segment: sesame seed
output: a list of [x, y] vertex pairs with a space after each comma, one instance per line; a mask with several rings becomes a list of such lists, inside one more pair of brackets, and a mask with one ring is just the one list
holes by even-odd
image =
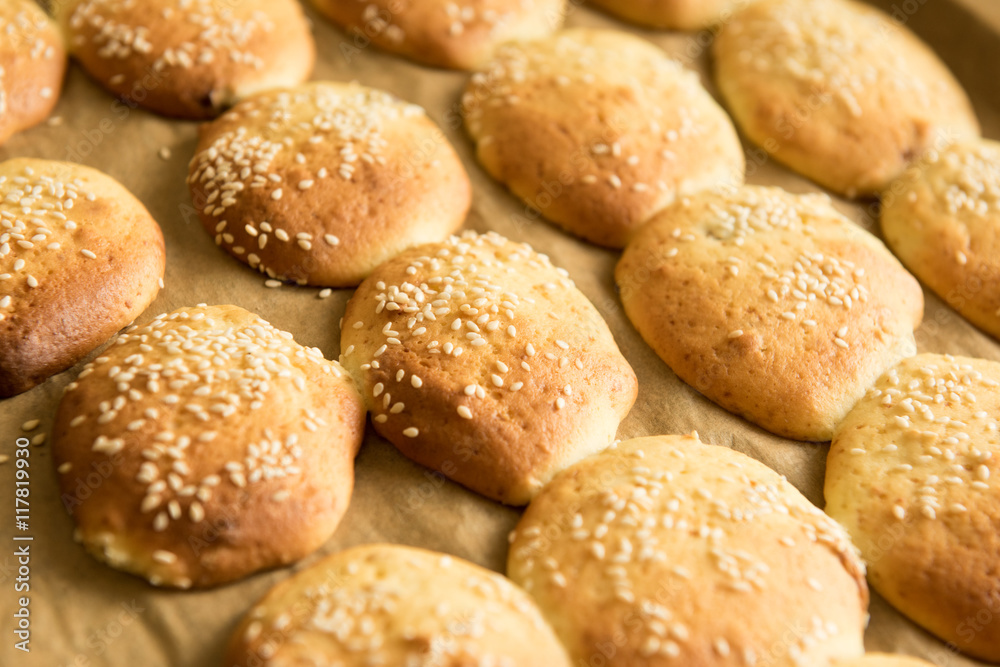
[[174, 564], [177, 560], [177, 556], [171, 552], [163, 550], [157, 550], [153, 552], [152, 557], [156, 562], [164, 564]]
[[33, 419], [25, 422], [21, 425], [21, 429], [26, 432], [32, 431], [38, 427], [41, 423], [39, 419]]
[[415, 388], [421, 388], [423, 383], [422, 379], [416, 375], [411, 375], [411, 385]]
[[403, 431], [403, 435], [409, 438], [416, 438], [419, 434], [419, 430], [414, 427], [409, 427]]
[[90, 259], [96, 259], [96, 254], [91, 251], [87, 249], [81, 249], [81, 254]]
[[745, 334], [743, 330], [738, 329], [731, 331], [728, 335], [728, 339], [736, 339], [741, 337]]
[[472, 419], [473, 415], [472, 411], [466, 406], [462, 405], [457, 408], [457, 412], [462, 418], [467, 419]]
[[281, 188], [278, 188], [271, 192], [270, 198], [277, 201], [281, 199], [283, 195], [283, 192]]

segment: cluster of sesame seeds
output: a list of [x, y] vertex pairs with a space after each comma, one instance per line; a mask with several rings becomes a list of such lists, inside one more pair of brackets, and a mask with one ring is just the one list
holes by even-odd
[[[475, 0], [456, 0], [451, 2], [437, 3], [435, 9], [441, 12], [445, 24], [444, 37], [456, 39], [463, 37], [467, 32], [484, 26], [491, 37], [495, 35], [506, 25], [522, 16], [536, 11], [536, 0], [519, 0], [516, 6], [506, 7], [502, 9], [495, 7], [482, 7], [483, 3]], [[361, 18], [366, 33], [383, 35], [389, 42], [399, 45], [407, 41], [407, 33], [400, 24], [404, 22], [402, 17], [390, 15], [387, 21], [385, 2], [380, 3], [368, 3], [362, 12]]]
[[[324, 564], [322, 581], [302, 588], [295, 607], [268, 610], [266, 602], [254, 609], [242, 637], [249, 645], [276, 630], [295, 639], [298, 628], [307, 633], [321, 633], [333, 644], [314, 659], [324, 661], [349, 654], [372, 665], [396, 664], [407, 667], [433, 667], [458, 661], [479, 667], [515, 667], [516, 661], [501, 652], [490, 652], [487, 646], [496, 646], [496, 633], [504, 626], [495, 620], [513, 613], [523, 619], [525, 629], [547, 632], [543, 619], [528, 597], [499, 575], [480, 573], [445, 554], [411, 553], [391, 547], [376, 547], [384, 552], [351, 559], [335, 564]], [[435, 579], [442, 581], [427, 594], [417, 596], [409, 581], [415, 574], [421, 580]], [[264, 660], [275, 656], [275, 646], [269, 642], [259, 647]], [[300, 576], [316, 578], [315, 568]]]
[[[746, 543], [745, 533], [757, 522], [765, 534], [780, 522], [789, 533], [772, 537], [782, 547], [793, 548], [806, 543], [821, 544], [861, 571], [847, 535], [837, 524], [803, 499], [794, 500], [786, 482], [756, 479], [739, 461], [724, 460], [711, 472], [697, 465], [688, 466], [684, 448], [665, 446], [663, 450], [651, 452], [626, 444], [617, 447], [620, 458], [592, 471], [613, 471], [613, 480], [602, 479], [600, 484], [578, 482], [587, 491], [574, 497], [574, 508], [546, 521], [556, 521], [556, 527], [522, 523], [513, 537], [512, 559], [518, 578], [528, 591], [547, 596], [544, 590], [565, 589], [584, 567], [596, 562], [615, 602], [639, 611], [643, 622], [638, 636], [628, 638], [642, 657], [678, 658], [693, 634], [683, 618], [662, 595], [651, 597], [646, 577], [657, 576], [659, 581], [670, 580], [680, 588], [700, 591], [713, 586], [740, 596], [766, 591], [771, 568], [764, 559], [733, 542]], [[745, 665], [756, 665], [760, 658], [752, 647], [737, 646], [724, 637], [711, 638], [712, 647], [719, 656], [739, 655]], [[805, 661], [808, 641], [821, 641], [840, 633], [840, 628], [818, 616], [798, 652]], [[678, 558], [677, 545], [688, 539], [703, 540], [705, 548], [684, 547], [704, 561], [694, 573], [694, 556]], [[819, 592], [822, 583], [811, 577], [799, 583]], [[756, 543], [767, 544], [772, 538], [769, 534]]]
[[384, 16], [385, 9], [376, 3], [368, 3], [362, 12], [361, 19], [364, 24], [364, 28], [372, 34], [382, 34], [390, 41], [397, 44], [401, 43], [406, 39], [405, 31], [398, 25], [387, 20]]
[[[810, 219], [830, 219], [837, 214], [826, 206], [827, 198], [799, 198], [795, 200], [767, 191], [747, 188], [718, 203], [712, 202], [707, 207], [704, 219], [698, 221], [700, 229], [692, 231], [675, 228], [670, 234], [673, 245], [664, 253], [667, 259], [674, 259], [688, 246], [709, 240], [733, 248], [733, 254], [720, 260], [729, 279], [744, 279], [750, 276], [759, 281], [764, 302], [779, 306], [779, 324], [800, 326], [806, 333], [827, 333], [818, 331], [818, 309], [825, 311], [824, 315], [840, 310], [845, 317], [856, 305], [868, 302], [870, 293], [864, 279], [865, 270], [850, 260], [818, 252], [802, 251], [790, 261], [779, 261], [769, 252], [748, 256], [748, 241], [759, 234], [788, 233], [808, 237], [815, 232]], [[851, 347], [852, 330], [843, 324], [829, 333], [833, 344], [844, 351]], [[741, 327], [730, 331], [727, 338], [734, 340], [748, 334], [750, 329]]]
[[[24, 167], [19, 176], [0, 175], [0, 275], [0, 321], [16, 306], [15, 294], [22, 284], [30, 290], [40, 287], [40, 278], [33, 273], [39, 272], [47, 254], [76, 246], [79, 226], [73, 218], [72, 208], [79, 200], [95, 201], [97, 196], [86, 189], [86, 182], [78, 177], [68, 182], [37, 172], [31, 167]], [[86, 248], [79, 248], [79, 254], [89, 259], [96, 259], [96, 254]]]
[[890, 441], [876, 446], [864, 440], [854, 441], [847, 454], [879, 461], [888, 461], [892, 464], [884, 467], [889, 475], [905, 480], [912, 488], [910, 497], [893, 506], [892, 513], [898, 520], [905, 520], [915, 515], [931, 521], [944, 514], [972, 511], [957, 496], [971, 499], [996, 487], [994, 452], [1000, 448], [995, 398], [1000, 387], [1000, 372], [991, 376], [978, 370], [966, 361], [943, 355], [935, 360], [926, 355], [918, 362], [904, 362], [903, 366], [892, 369], [867, 393], [866, 400], [881, 407], [885, 431]]
[[[113, 341], [111, 352], [87, 364], [76, 381], [67, 386], [67, 393], [78, 391], [83, 384], [113, 387], [115, 396], [88, 407], [69, 421], [71, 430], [89, 422], [100, 432], [91, 445], [92, 451], [112, 456], [128, 448], [143, 459], [135, 479], [146, 487], [139, 511], [149, 516], [153, 530], [160, 531], [185, 517], [195, 524], [205, 519], [205, 507], [221, 483], [243, 488], [264, 481], [299, 475], [302, 452], [299, 433], [318, 431], [328, 424], [312, 410], [303, 407], [299, 430], [280, 436], [265, 428], [261, 442], [248, 442], [242, 457], [228, 461], [219, 469], [204, 474], [199, 459], [221, 433], [237, 428], [231, 418], [252, 414], [275, 400], [293, 400], [273, 395], [279, 383], [293, 393], [307, 391], [307, 371], [340, 374], [338, 365], [326, 361], [318, 350], [297, 345], [288, 334], [257, 318], [236, 325], [208, 309], [199, 307], [161, 315], [143, 327], [133, 327]], [[280, 502], [288, 497], [288, 491], [278, 491], [271, 500]], [[58, 472], [68, 474], [73, 466], [63, 465]]]
[[[535, 87], [558, 91], [574, 84], [595, 91], [598, 100], [604, 87], [630, 87], [638, 99], [637, 108], [647, 120], [637, 133], [631, 134], [623, 128], [609, 125], [593, 142], [581, 148], [589, 153], [588, 167], [579, 174], [580, 183], [636, 193], [669, 191], [671, 187], [663, 178], [649, 183], [638, 180], [634, 175], [637, 168], [648, 169], [643, 161], [653, 159], [672, 173], [676, 157], [674, 143], [696, 139], [708, 132], [699, 105], [683, 103], [705, 95], [696, 76], [665, 55], [643, 55], [638, 62], [619, 67], [607, 63], [621, 57], [609, 46], [588, 43], [585, 39], [567, 33], [541, 42], [505, 45], [498, 50], [495, 60], [487, 70], [473, 75], [471, 89], [462, 97], [468, 124], [481, 147], [490, 143], [496, 138], [483, 132], [484, 116], [493, 110], [513, 107], [521, 102], [520, 91]], [[669, 105], [661, 101], [662, 95], [652, 96], [650, 91], [668, 91], [671, 96]], [[651, 141], [665, 146], [650, 158], [648, 148]]]
[[[535, 306], [540, 298], [559, 303], [559, 293], [575, 288], [566, 271], [552, 266], [550, 260], [524, 244], [515, 244], [494, 233], [479, 235], [471, 232], [448, 239], [435, 255], [412, 258], [404, 272], [408, 279], [394, 285], [378, 280], [369, 319], [344, 323], [345, 340], [356, 340], [355, 332], [379, 330], [382, 342], [367, 359], [356, 360], [351, 357], [360, 353], [352, 343], [343, 351], [343, 363], [360, 363], [361, 371], [389, 379], [375, 383], [367, 400], [373, 412], [375, 424], [405, 423], [409, 414], [405, 403], [393, 399], [394, 384], [405, 383], [419, 391], [424, 381], [412, 366], [393, 368], [383, 355], [396, 345], [411, 354], [458, 359], [468, 352], [484, 354], [483, 363], [461, 368], [470, 374], [459, 381], [457, 416], [468, 421], [477, 417], [482, 400], [500, 400], [523, 389], [531, 380], [533, 369], [546, 364], [563, 370], [572, 364], [576, 370], [584, 368], [581, 356], [568, 342], [557, 338], [527, 338], [518, 329], [518, 322], [526, 317], [519, 312], [524, 304]], [[573, 387], [568, 383], [549, 390], [552, 409], [562, 411], [573, 394]], [[512, 291], [507, 283], [518, 274], [539, 281], [527, 295]], [[416, 426], [399, 427], [404, 436], [414, 438], [421, 434]], [[550, 312], [553, 324], [558, 321], [558, 313]]]
[[[980, 142], [971, 147], [962, 145], [928, 154], [929, 170], [943, 169], [948, 176], [940, 183], [944, 190], [941, 194], [942, 203], [952, 216], [962, 214], [989, 220], [1000, 214], [1000, 148], [994, 143]], [[959, 264], [965, 264], [966, 260], [957, 257]]]
[[924, 72], [916, 71], [904, 55], [906, 49], [900, 47], [900, 29], [890, 19], [871, 12], [861, 12], [846, 4], [814, 0], [789, 2], [771, 3], [759, 12], [752, 10], [732, 23], [724, 32], [736, 39], [739, 46], [737, 57], [740, 64], [762, 74], [790, 77], [820, 90], [829, 91], [853, 117], [861, 117], [865, 111], [860, 100], [875, 90], [882, 90], [882, 97], [903, 93], [915, 96], [920, 106], [930, 106], [932, 94], [922, 77]]
[[483, 7], [482, 3], [466, 0], [457, 2], [446, 2], [442, 8], [449, 22], [448, 33], [450, 37], [459, 37], [472, 27], [478, 24], [483, 24], [491, 31], [495, 31], [513, 17], [514, 12], [528, 13], [534, 10], [535, 0], [521, 0], [519, 8], [512, 8], [502, 13], [492, 7]]
[[[150, 41], [151, 33], [149, 26], [136, 23], [132, 15], [150, 10], [146, 3], [135, 0], [87, 0], [78, 4], [68, 22], [74, 33], [74, 46], [81, 47], [89, 42], [98, 47], [97, 56], [111, 60], [123, 60], [133, 57], [151, 58], [153, 70], [159, 72], [171, 67], [186, 69], [209, 65], [222, 59], [259, 70], [266, 64], [254, 51], [254, 40], [274, 30], [274, 24], [265, 12], [253, 11], [246, 18], [238, 16], [233, 3], [219, 3], [212, 0], [177, 0], [155, 3], [160, 6], [159, 15], [144, 19], [178, 22], [178, 34], [194, 32], [194, 39], [180, 41], [175, 45], [154, 44]], [[88, 39], [85, 30], [92, 33]]]
[[[296, 231], [283, 222], [278, 208], [270, 220], [246, 221], [239, 211], [240, 200], [260, 201], [262, 195], [265, 205], [304, 195], [322, 181], [333, 178], [352, 183], [359, 164], [386, 165], [384, 127], [390, 122], [423, 115], [421, 107], [398, 101], [389, 94], [357, 86], [335, 86], [314, 84], [297, 91], [284, 91], [259, 96], [244, 102], [228, 112], [217, 122], [238, 127], [222, 134], [207, 148], [194, 156], [188, 183], [204, 193], [203, 218], [214, 221], [215, 241], [279, 284], [284, 277], [266, 265], [262, 256], [269, 244], [309, 253], [316, 243], [338, 248], [341, 238], [329, 232], [317, 237], [308, 232]], [[285, 180], [289, 168], [299, 174], [306, 167], [311, 174], [290, 183]]]

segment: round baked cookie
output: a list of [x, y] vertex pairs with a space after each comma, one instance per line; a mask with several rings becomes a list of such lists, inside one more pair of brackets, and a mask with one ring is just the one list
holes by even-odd
[[637, 380], [596, 308], [576, 288], [568, 275], [526, 244], [514, 243], [494, 233], [480, 235], [469, 232], [462, 236], [414, 248], [383, 264], [362, 284], [347, 305], [341, 331], [341, 363], [352, 373], [373, 416], [374, 429], [407, 456], [486, 496], [511, 505], [523, 505], [558, 470], [609, 445], [637, 396]]
[[1000, 413], [1000, 362], [925, 353], [902, 362], [879, 379], [838, 428], [829, 453], [825, 483], [826, 511], [847, 528], [868, 564], [870, 585], [905, 615], [962, 651], [989, 662], [1000, 662], [1000, 570], [996, 561], [1000, 550], [1000, 437], [997, 418]]
[[712, 667], [759, 665], [778, 667], [827, 664], [828, 659], [861, 656], [868, 598], [863, 566], [843, 529], [812, 505], [779, 475], [753, 459], [729, 449], [701, 444], [696, 436], [660, 436], [625, 441], [560, 473], [534, 498], [513, 534], [508, 563], [508, 576], [530, 593], [568, 650], [574, 665], [602, 664], [611, 667], [686, 665]]
[[567, 5], [566, 0], [364, 0], [312, 0], [312, 4], [330, 20], [344, 29], [352, 39], [341, 44], [341, 53], [350, 60], [370, 43], [388, 51], [427, 65], [456, 69], [471, 69], [482, 65], [494, 52], [497, 47], [507, 41], [533, 39], [550, 35], [562, 25]]
[[915, 351], [913, 332], [923, 317], [923, 293], [918, 283], [877, 239], [838, 213], [825, 195], [795, 196], [778, 189], [747, 186], [738, 190], [697, 195], [676, 204], [645, 225], [632, 239], [617, 267], [616, 277], [626, 314], [646, 341], [678, 376], [717, 404], [776, 434], [799, 440], [824, 441], [867, 389], [887, 368]]
[[400, 666], [465, 667], [477, 666], [570, 667], [566, 653], [528, 595], [503, 577], [459, 558], [405, 546], [383, 544], [360, 546], [330, 556], [277, 585], [254, 606], [239, 625], [231, 641], [225, 664], [235, 667], [278, 667], [288, 665], [335, 665], [339, 667]]
[[332, 535], [347, 507], [353, 486], [353, 461], [363, 437], [365, 411], [353, 382], [337, 363], [324, 359], [319, 350], [303, 347], [257, 316], [236, 306], [197, 306], [162, 315], [117, 337], [104, 354], [88, 364], [62, 397], [53, 431], [53, 451], [63, 502], [77, 523], [75, 536], [99, 561], [143, 577], [155, 585], [181, 588], [204, 587], [228, 582], [265, 568], [289, 564], [314, 551]]
[[301, 5], [294, 0], [65, 0], [55, 3], [56, 14], [65, 31], [70, 49], [83, 68], [110, 92], [131, 103], [170, 116], [195, 119], [212, 118], [243, 97], [272, 88], [297, 85], [310, 77], [315, 59], [315, 45]]
[[859, 658], [833, 661], [832, 667], [933, 667], [932, 663], [908, 656], [893, 654], [887, 654], [871, 653]]
[[1000, 338], [1000, 193], [1000, 143], [983, 140], [956, 144], [928, 154], [889, 187], [882, 199], [881, 224], [886, 243], [912, 272], [961, 314], [991, 335]]
[[19, 131], [32, 127], [48, 117], [57, 104], [66, 68], [66, 53], [61, 34], [57, 26], [33, 0], [0, 0], [0, 144]]
[[525, 216], [530, 220], [542, 216], [574, 234], [599, 245], [622, 248], [635, 228], [678, 197], [722, 184], [739, 185], [744, 181], [744, 153], [730, 119], [701, 86], [698, 76], [643, 39], [619, 32], [572, 28], [543, 40], [507, 44], [499, 49], [495, 59], [471, 79], [463, 99], [467, 128], [476, 144], [477, 156], [486, 171], [526, 202]]
[[915, 35], [875, 8], [849, 0], [765, 0], [753, 3], [724, 26], [713, 45], [717, 84], [735, 120], [751, 141], [762, 146], [779, 161], [833, 191], [852, 197], [878, 194], [914, 160], [926, 150], [958, 138], [979, 136], [979, 126], [966, 94], [942, 62]]
[[679, 30], [696, 30], [706, 28], [731, 18], [734, 13], [756, 0], [591, 0], [591, 4], [600, 8], [621, 18], [643, 26]]
[[0, 163], [0, 397], [8, 397], [27, 390], [78, 362], [144, 311], [158, 293], [165, 266], [164, 244], [161, 230], [144, 206], [118, 182], [97, 170], [74, 164], [37, 159], [19, 158]]
[[400, 101], [389, 94], [354, 84], [324, 82], [265, 93], [244, 101], [212, 123], [202, 127], [196, 154], [191, 162], [188, 183], [203, 226], [227, 252], [273, 279], [320, 286], [339, 287], [356, 285], [378, 265], [412, 245], [442, 240], [462, 225], [471, 203], [471, 184], [457, 154], [420, 107]]

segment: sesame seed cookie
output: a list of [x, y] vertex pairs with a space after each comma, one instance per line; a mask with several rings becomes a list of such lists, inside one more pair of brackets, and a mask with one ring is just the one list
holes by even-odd
[[828, 513], [847, 528], [868, 564], [870, 585], [905, 615], [962, 651], [989, 662], [1000, 662], [1000, 571], [996, 562], [1000, 551], [1000, 436], [997, 429], [1000, 410], [1000, 362], [923, 353], [884, 373], [838, 428], [828, 456], [825, 489]]
[[833, 667], [933, 667], [933, 664], [913, 657], [895, 654], [890, 654], [870, 653], [860, 658], [844, 660], [837, 660], [832, 663]]
[[1000, 143], [982, 140], [957, 144], [929, 153], [890, 187], [882, 197], [881, 224], [886, 243], [912, 272], [961, 314], [993, 336], [1000, 338]]
[[728, 20], [736, 12], [755, 0], [592, 0], [591, 4], [619, 17], [639, 25], [676, 30], [699, 30]]
[[634, 229], [679, 196], [724, 184], [737, 185], [743, 183], [745, 163], [742, 148], [729, 118], [702, 87], [698, 77], [650, 43], [625, 33], [573, 28], [541, 41], [508, 44], [499, 49], [495, 60], [472, 78], [463, 98], [467, 128], [476, 143], [477, 156], [484, 169], [527, 203], [525, 214], [529, 220], [542, 216], [579, 237], [603, 246], [623, 247]]
[[117, 181], [94, 169], [74, 164], [36, 159], [19, 158], [0, 163], [0, 397], [8, 397], [29, 390], [52, 375], [69, 368], [130, 323], [153, 301], [159, 290], [165, 266], [164, 242], [160, 228], [141, 203]]
[[794, 487], [766, 466], [736, 451], [700, 443], [696, 435], [640, 438], [623, 442], [560, 473], [534, 498], [514, 532], [508, 562], [508, 576], [532, 595], [577, 664], [615, 667], [684, 665], [720, 667], [826, 665], [829, 659], [861, 656], [868, 598], [863, 566], [843, 529], [806, 500]]
[[68, 386], [60, 404], [53, 431], [53, 454], [64, 504], [77, 522], [76, 537], [95, 557], [113, 567], [142, 576], [155, 585], [180, 588], [205, 587], [236, 580], [258, 570], [289, 564], [313, 552], [332, 535], [347, 507], [353, 486], [353, 462], [363, 436], [365, 411], [351, 379], [336, 362], [326, 360], [318, 350], [304, 347], [254, 314], [236, 306], [201, 306], [176, 310], [123, 333]]
[[271, 88], [296, 85], [309, 78], [315, 61], [315, 44], [300, 4], [294, 0], [83, 0], [68, 0], [56, 3], [56, 14], [65, 31], [71, 52], [85, 70], [112, 93], [129, 102], [168, 116], [196, 119], [213, 118], [240, 99]]
[[838, 213], [825, 195], [795, 196], [778, 189], [747, 186], [738, 190], [693, 196], [662, 213], [636, 234], [617, 266], [616, 278], [627, 315], [646, 341], [679, 377], [717, 404], [776, 434], [800, 440], [828, 441], [837, 425], [863, 393], [888, 368], [915, 351], [913, 332], [923, 317], [923, 293], [918, 283], [877, 239]]
[[341, 362], [353, 375], [373, 416], [374, 429], [409, 457], [486, 496], [511, 505], [523, 505], [558, 470], [609, 445], [637, 396], [637, 380], [596, 308], [576, 288], [567, 273], [525, 244], [514, 243], [494, 233], [479, 235], [469, 232], [444, 242], [414, 248], [385, 263], [361, 285], [346, 307], [341, 336]]
[[885, 14], [865, 4], [848, 0], [766, 0], [752, 3], [723, 28], [714, 43], [716, 80], [732, 114], [746, 135], [781, 162], [831, 190], [852, 197], [878, 194], [924, 151], [956, 138], [979, 136], [979, 126], [965, 92], [937, 56], [912, 33]]
[[47, 118], [57, 104], [66, 68], [66, 51], [58, 27], [33, 0], [1, 0], [0, 5], [0, 144], [19, 131], [32, 127]]
[[348, 32], [352, 40], [340, 43], [340, 51], [349, 61], [370, 43], [389, 52], [398, 54], [417, 62], [438, 67], [457, 69], [472, 69], [483, 64], [500, 44], [509, 41], [541, 38], [555, 32], [562, 24], [567, 5], [567, 0], [364, 0], [312, 0], [312, 4], [325, 16]]
[[355, 286], [379, 264], [411, 246], [441, 240], [461, 227], [471, 203], [471, 184], [454, 149], [420, 107], [359, 85], [324, 82], [261, 94], [239, 104], [214, 122], [203, 126], [196, 153], [190, 164], [188, 184], [203, 226], [227, 252], [273, 279], [320, 286], [338, 287]]
[[235, 667], [277, 667], [281, 665], [336, 665], [340, 667], [368, 667], [372, 665], [454, 667], [570, 667], [566, 653], [528, 595], [500, 575], [463, 560], [443, 554], [397, 545], [378, 544], [356, 547], [328, 557], [276, 586], [252, 608], [238, 627], [231, 642], [225, 664]]

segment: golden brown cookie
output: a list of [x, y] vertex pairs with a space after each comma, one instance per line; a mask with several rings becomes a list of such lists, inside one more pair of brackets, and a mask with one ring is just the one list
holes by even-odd
[[863, 566], [845, 532], [776, 473], [751, 458], [729, 449], [702, 444], [695, 435], [651, 437], [625, 441], [558, 474], [533, 500], [513, 534], [507, 574], [531, 594], [568, 650], [574, 665], [727, 667], [824, 665], [829, 659], [861, 656], [868, 598]]
[[576, 288], [568, 275], [526, 244], [514, 243], [494, 233], [480, 235], [469, 232], [444, 242], [412, 248], [381, 266], [362, 284], [347, 305], [341, 333], [342, 364], [353, 374], [372, 415], [375, 429], [405, 455], [486, 496], [511, 505], [523, 505], [558, 470], [609, 445], [637, 396], [637, 380], [596, 308]]
[[349, 62], [370, 44], [420, 63], [454, 69], [472, 69], [481, 65], [493, 54], [497, 46], [507, 41], [533, 39], [547, 36], [561, 27], [567, 5], [566, 0], [364, 0], [312, 0], [312, 4], [328, 18], [346, 31], [350, 39], [340, 44], [340, 52]]
[[676, 204], [643, 227], [631, 241], [617, 267], [616, 277], [625, 311], [642, 336], [680, 378], [723, 407], [776, 434], [800, 440], [829, 441], [836, 426], [875, 379], [903, 357], [915, 353], [913, 331], [922, 319], [923, 295], [919, 285], [877, 239], [838, 213], [825, 195], [794, 196], [779, 189], [747, 186], [738, 190], [697, 195]]
[[825, 488], [828, 513], [847, 528], [868, 564], [870, 585], [904, 614], [965, 653], [990, 662], [1000, 662], [1000, 466], [1000, 438], [997, 419], [1000, 414], [1000, 362], [925, 353], [906, 360], [883, 375], [837, 429], [828, 457]]
[[732, 115], [750, 140], [763, 147], [779, 161], [832, 190], [851, 197], [878, 194], [920, 154], [949, 140], [979, 136], [979, 126], [966, 94], [939, 58], [907, 29], [871, 6], [850, 0], [765, 0], [752, 3], [723, 28], [714, 43], [716, 79]]
[[284, 665], [336, 665], [340, 667], [403, 666], [422, 665], [437, 667], [570, 667], [566, 653], [528, 595], [498, 574], [448, 555], [397, 545], [367, 545], [334, 554], [277, 585], [253, 607], [240, 624], [230, 644], [225, 664], [237, 667], [278, 667]]
[[317, 349], [303, 347], [256, 315], [235, 306], [201, 306], [162, 315], [117, 337], [105, 353], [87, 365], [62, 398], [53, 432], [53, 451], [63, 502], [78, 525], [74, 536], [99, 560], [160, 585], [179, 588], [204, 587], [233, 581], [258, 570], [292, 563], [314, 551], [332, 535], [347, 507], [353, 486], [353, 461], [363, 437], [365, 411], [352, 380], [336, 362], [326, 360]]
[[472, 78], [463, 98], [467, 128], [476, 143], [478, 160], [489, 173], [527, 203], [524, 214], [527, 220], [544, 217], [570, 232], [599, 245], [622, 247], [638, 226], [679, 197], [722, 184], [741, 185], [744, 177], [744, 154], [730, 119], [701, 86], [698, 76], [643, 39], [616, 31], [571, 29], [544, 40], [508, 44], [499, 49], [495, 59]]
[[928, 154], [889, 187], [882, 197], [881, 224], [886, 243], [912, 272], [961, 314], [993, 336], [1000, 338], [1000, 143], [986, 140], [956, 144]]
[[0, 144], [14, 134], [37, 124], [49, 116], [58, 101], [66, 68], [66, 52], [60, 32], [56, 25], [33, 0], [1, 0], [0, 5]]
[[64, 28], [72, 54], [87, 72], [108, 90], [132, 105], [138, 105], [169, 116], [197, 119], [212, 118], [245, 96], [273, 88], [297, 85], [310, 77], [315, 59], [315, 44], [300, 4], [294, 0], [66, 0], [55, 3], [56, 16]]
[[643, 26], [680, 30], [696, 30], [709, 27], [728, 20], [737, 12], [756, 0], [592, 0], [592, 4], [621, 18]]
[[144, 206], [117, 181], [98, 171], [81, 165], [36, 159], [19, 158], [0, 163], [0, 398], [21, 393], [76, 363], [141, 314], [157, 295], [165, 266], [163, 233]]
[[265, 93], [244, 101], [212, 123], [203, 126], [196, 153], [191, 162], [188, 183], [203, 226], [226, 251], [273, 279], [330, 287], [355, 286], [379, 264], [411, 246], [441, 240], [462, 226], [471, 201], [471, 185], [458, 155], [421, 108], [361, 85], [324, 82]]

